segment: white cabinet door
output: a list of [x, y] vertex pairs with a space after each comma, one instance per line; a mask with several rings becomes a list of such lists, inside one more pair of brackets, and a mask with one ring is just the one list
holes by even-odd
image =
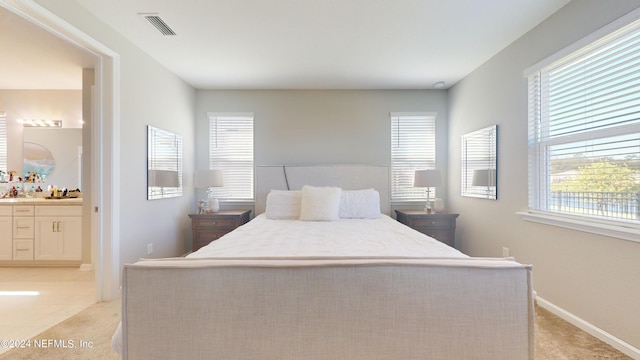
[[13, 221], [11, 216], [4, 217], [0, 217], [0, 260], [12, 260], [13, 246], [13, 238], [12, 234], [13, 226]]
[[35, 237], [34, 256], [35, 260], [58, 260], [59, 254], [59, 236], [56, 227], [58, 219], [57, 217], [36, 217], [35, 222]]
[[82, 260], [82, 217], [61, 217], [59, 220], [59, 225], [58, 229], [60, 238], [60, 260]]
[[36, 216], [35, 225], [35, 251], [34, 256], [35, 260], [81, 260], [82, 256], [82, 218], [73, 216], [67, 217], [54, 217]]

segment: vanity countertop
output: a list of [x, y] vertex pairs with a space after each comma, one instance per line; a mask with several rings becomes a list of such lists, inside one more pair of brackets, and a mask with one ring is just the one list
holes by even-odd
[[83, 200], [82, 198], [71, 198], [57, 199], [35, 198], [0, 198], [0, 205], [15, 205], [19, 204], [38, 205], [71, 205], [82, 204]]

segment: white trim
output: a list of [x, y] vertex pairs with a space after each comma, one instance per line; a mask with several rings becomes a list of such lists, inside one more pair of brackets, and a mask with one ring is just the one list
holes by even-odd
[[640, 359], [640, 350], [632, 345], [620, 339], [571, 313], [536, 295], [536, 301], [539, 306], [547, 310], [553, 314], [567, 321], [575, 326], [618, 350], [634, 359]]
[[524, 77], [528, 77], [534, 73], [538, 72], [544, 67], [553, 63], [572, 53], [585, 47], [597, 40], [639, 19], [640, 17], [640, 8], [638, 8], [605, 25], [599, 29], [577, 41], [548, 57], [525, 69], [523, 73]]
[[432, 117], [437, 118], [437, 112], [390, 112], [390, 117], [400, 117], [421, 116]]
[[531, 211], [527, 212], [516, 212], [523, 220], [555, 226], [606, 236], [613, 237], [629, 241], [640, 242], [640, 229], [632, 224], [628, 226], [614, 224], [610, 221], [599, 221], [596, 219], [585, 219], [557, 214], [544, 213], [540, 212]]
[[42, 6], [34, 0], [0, 0], [0, 5], [38, 26], [96, 56], [94, 96], [92, 147], [92, 178], [91, 207], [100, 210], [92, 213], [91, 225], [92, 261], [95, 267], [96, 297], [98, 301], [116, 300], [120, 295], [119, 221], [118, 217], [119, 201], [119, 139], [117, 135], [119, 131], [120, 63], [120, 55]]
[[255, 113], [253, 112], [207, 112], [207, 114], [208, 118], [215, 117], [244, 117], [254, 119], [255, 117]]

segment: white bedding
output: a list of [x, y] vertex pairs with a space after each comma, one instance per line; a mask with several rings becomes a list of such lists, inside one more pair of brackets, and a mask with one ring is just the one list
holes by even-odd
[[352, 257], [362, 256], [373, 257], [379, 256], [390, 257], [468, 257], [461, 252], [410, 228], [385, 215], [375, 219], [344, 219], [329, 221], [271, 220], [262, 213], [249, 222], [186, 257], [192, 258], [215, 257]]

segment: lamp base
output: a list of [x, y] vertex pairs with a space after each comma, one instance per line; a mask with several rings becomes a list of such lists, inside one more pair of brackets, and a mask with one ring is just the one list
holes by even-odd
[[428, 186], [426, 191], [427, 193], [427, 197], [424, 211], [429, 214], [433, 213], [432, 212], [432, 208], [430, 198], [430, 189]]

